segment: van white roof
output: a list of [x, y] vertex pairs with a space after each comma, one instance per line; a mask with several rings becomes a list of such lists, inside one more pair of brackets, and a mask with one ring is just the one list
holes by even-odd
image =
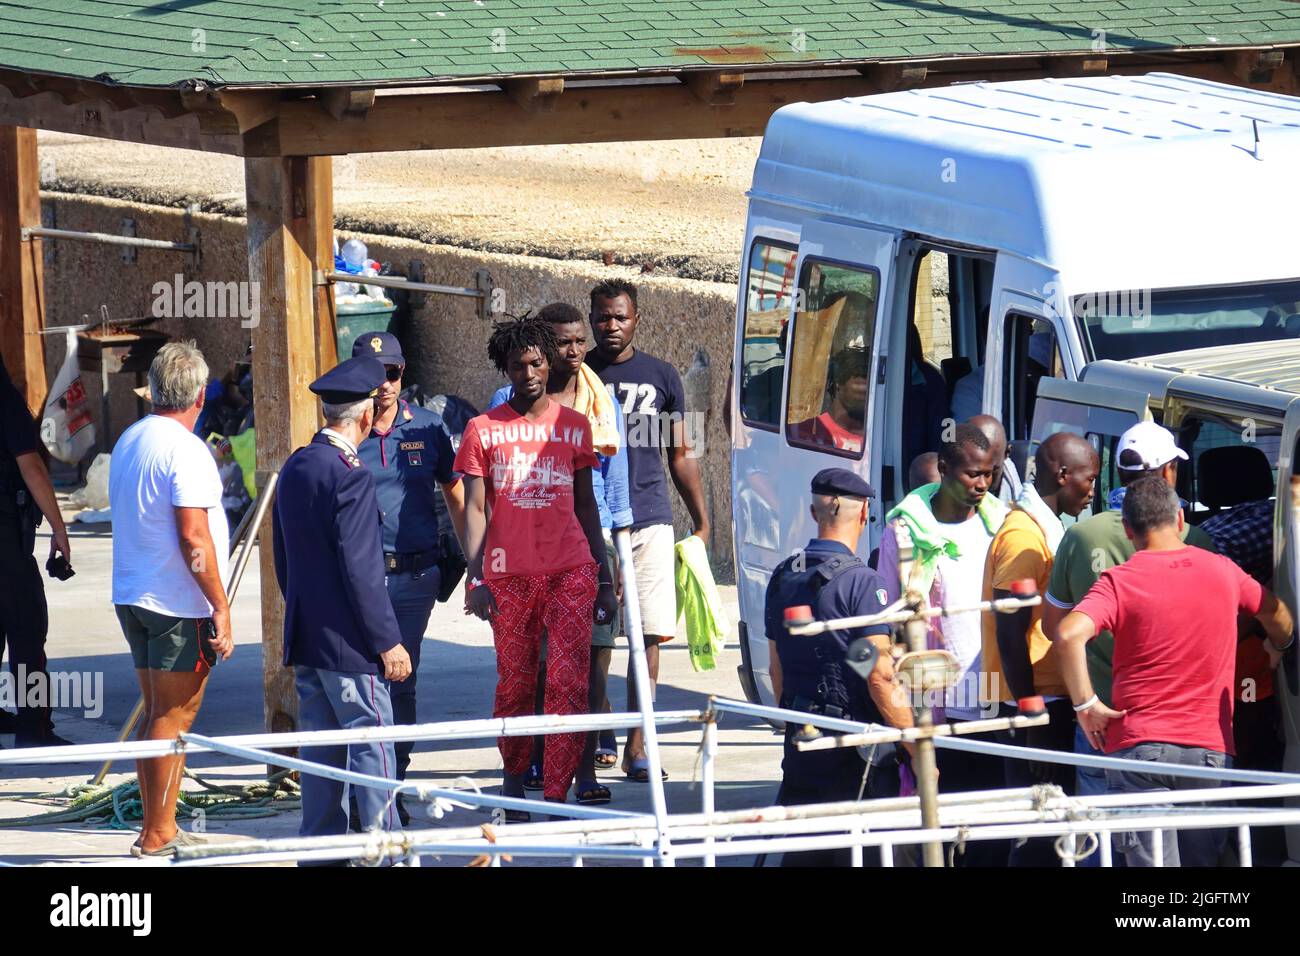
[[[1060, 269], [1069, 292], [1153, 288], [1300, 276], [1295, 244], [1300, 212], [1300, 99], [1168, 74], [967, 84], [785, 106], [769, 120], [749, 195], [865, 224], [877, 224], [962, 243], [1010, 251]], [[1255, 149], [1254, 121], [1258, 122], [1260, 145]]]

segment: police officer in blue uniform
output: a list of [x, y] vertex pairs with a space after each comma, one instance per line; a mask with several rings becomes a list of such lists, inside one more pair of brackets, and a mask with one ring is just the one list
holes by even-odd
[[[386, 374], [375, 395], [375, 419], [368, 438], [359, 445], [358, 456], [373, 477], [382, 520], [383, 562], [387, 590], [405, 648], [411, 660], [411, 677], [392, 688], [393, 717], [396, 724], [416, 724], [416, 690], [422, 640], [441, 587], [439, 562], [442, 556], [437, 503], [440, 485], [456, 535], [464, 539], [464, 499], [460, 476], [453, 471], [454, 453], [449, 436], [434, 413], [400, 399], [405, 360], [396, 336], [379, 331], [361, 334], [354, 343], [352, 356], [367, 356], [382, 362]], [[404, 780], [414, 744], [407, 741], [395, 743], [397, 778]], [[404, 824], [409, 820], [399, 798], [398, 809]]]
[[[284, 665], [294, 667], [302, 730], [349, 729], [393, 724], [390, 685], [410, 678], [411, 661], [401, 642], [397, 621], [388, 600], [374, 600], [384, 589], [380, 513], [372, 476], [359, 459], [356, 449], [369, 432], [374, 416], [373, 399], [386, 374], [382, 361], [362, 357], [345, 361], [309, 386], [322, 400], [327, 427], [289, 457], [281, 473], [272, 515], [276, 576], [285, 599]], [[304, 837], [348, 832], [348, 785], [305, 773], [301, 783], [303, 817], [300, 832]], [[301, 748], [303, 759], [392, 779], [396, 770], [392, 743]], [[391, 828], [395, 817], [386, 791], [362, 787], [355, 793], [364, 825]]]
[[[803, 637], [789, 635], [783, 615], [787, 608], [809, 606], [815, 619], [824, 620], [877, 613], [886, 606], [886, 583], [856, 555], [857, 543], [868, 519], [868, 502], [875, 492], [858, 474], [839, 467], [817, 472], [811, 483], [811, 514], [818, 527], [817, 537], [774, 570], [765, 598], [765, 624], [773, 654], [773, 682], [782, 707], [835, 718], [900, 727], [912, 726], [912, 713], [897, 695], [889, 653], [891, 627], [880, 625]], [[783, 768], [784, 775], [779, 802], [787, 806], [898, 795], [899, 789], [899, 759], [893, 745], [881, 745], [864, 755], [854, 748], [801, 752], [795, 748], [795, 737], [805, 731], [802, 725], [786, 723]], [[849, 865], [849, 850], [785, 854], [783, 865]], [[866, 861], [879, 855], [868, 850]]]

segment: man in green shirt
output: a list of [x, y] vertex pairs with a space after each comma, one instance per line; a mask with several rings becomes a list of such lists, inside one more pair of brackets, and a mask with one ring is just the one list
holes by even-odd
[[[1056, 554], [1044, 602], [1042, 623], [1045, 636], [1055, 642], [1059, 624], [1107, 569], [1125, 563], [1136, 551], [1125, 531], [1120, 510], [1125, 489], [1140, 478], [1158, 475], [1175, 488], [1179, 460], [1187, 460], [1187, 454], [1177, 446], [1172, 433], [1151, 421], [1135, 424], [1121, 436], [1116, 452], [1121, 487], [1112, 494], [1106, 511], [1078, 523], [1067, 531]], [[1103, 703], [1110, 707], [1114, 636], [1105, 630], [1086, 645], [1088, 673], [1096, 693]], [[1077, 771], [1077, 795], [1084, 796], [1106, 793], [1105, 771], [1080, 767]], [[1209, 535], [1196, 526], [1185, 523], [1182, 534], [1184, 542], [1217, 554], [1215, 545]], [[1076, 724], [1074, 753], [1104, 755], [1090, 745]]]

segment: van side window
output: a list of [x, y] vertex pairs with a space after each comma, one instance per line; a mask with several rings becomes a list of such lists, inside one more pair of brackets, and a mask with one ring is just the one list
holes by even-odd
[[1004, 423], [1010, 442], [1027, 440], [1030, 435], [1039, 382], [1044, 377], [1065, 378], [1064, 369], [1054, 328], [1049, 319], [1013, 312], [1007, 315], [1004, 340], [1004, 393], [1003, 397]]
[[1179, 445], [1188, 453], [1188, 461], [1180, 464], [1178, 486], [1179, 495], [1192, 504], [1186, 515], [1188, 522], [1197, 524], [1216, 513], [1252, 501], [1266, 500], [1274, 496], [1282, 430], [1278, 424], [1256, 419], [1237, 421], [1201, 414], [1191, 414], [1184, 417], [1177, 430]]
[[786, 438], [793, 445], [814, 448], [857, 459], [863, 456], [871, 390], [869, 378], [871, 356], [879, 290], [879, 275], [876, 271], [806, 258], [800, 275], [798, 304], [790, 349], [791, 373], [786, 418]]
[[759, 239], [754, 242], [749, 258], [746, 290], [740, 386], [740, 405], [742, 418], [749, 426], [777, 431], [780, 421], [781, 393], [786, 361], [787, 329], [793, 297], [797, 251], [795, 247]]
[[[981, 411], [984, 347], [987, 339], [994, 264], [993, 259], [930, 248], [922, 251], [915, 265], [912, 280], [912, 322], [908, 331], [913, 377], [919, 372], [936, 383], [942, 379], [947, 394], [934, 402], [950, 405], [950, 414], [960, 421]], [[926, 444], [932, 446], [913, 450], [936, 450], [932, 437]], [[939, 370], [937, 376], [928, 375], [930, 368]]]

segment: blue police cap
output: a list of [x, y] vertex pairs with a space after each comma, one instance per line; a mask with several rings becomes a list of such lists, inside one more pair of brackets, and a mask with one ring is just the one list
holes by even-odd
[[327, 404], [340, 404], [353, 403], [376, 395], [378, 388], [386, 379], [385, 367], [382, 361], [368, 356], [359, 356], [344, 361], [312, 383], [309, 388]]
[[352, 354], [353, 358], [364, 355], [372, 357], [387, 365], [406, 365], [400, 343], [395, 335], [384, 331], [374, 331], [360, 334], [353, 343]]
[[844, 468], [829, 468], [819, 471], [813, 478], [811, 484], [811, 493], [834, 496], [846, 496], [866, 499], [875, 497], [875, 491], [867, 482], [854, 472]]

